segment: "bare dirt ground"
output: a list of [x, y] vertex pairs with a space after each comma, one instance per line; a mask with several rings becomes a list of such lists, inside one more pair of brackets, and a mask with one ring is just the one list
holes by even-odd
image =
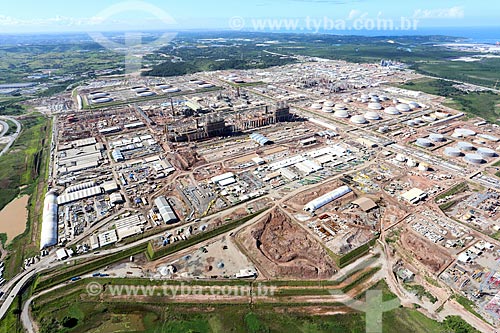
[[256, 224], [244, 230], [237, 235], [237, 239], [247, 253], [262, 270], [274, 278], [289, 278], [316, 279], [329, 278], [335, 273], [336, 269], [335, 264], [321, 245], [313, 239], [298, 226], [294, 225], [293, 223], [282, 211], [275, 209], [268, 214], [260, 221]]
[[384, 202], [384, 209], [382, 210], [381, 223], [382, 229], [386, 229], [402, 219], [408, 214], [407, 210], [398, 205], [395, 200], [385, 195]]
[[[301, 192], [296, 195], [287, 201], [286, 204], [293, 208], [297, 210], [302, 210], [304, 205], [313, 200], [329, 192], [330, 192], [343, 185], [342, 183], [338, 182], [331, 182], [333, 183], [328, 183], [322, 186], [315, 187], [312, 189]], [[347, 195], [336, 201], [337, 202], [341, 202], [339, 201], [349, 197], [351, 200], [354, 195], [350, 194], [352, 195]]]
[[207, 163], [203, 158], [199, 156], [195, 151], [189, 148], [185, 148], [187, 149], [180, 150], [175, 154], [175, 158], [172, 159], [174, 166], [182, 170], [188, 170], [194, 167], [202, 165]]
[[400, 241], [401, 246], [411, 252], [415, 258], [434, 273], [438, 272], [452, 261], [452, 258], [441, 251], [438, 245], [433, 244], [424, 240], [407, 229], [402, 231]]

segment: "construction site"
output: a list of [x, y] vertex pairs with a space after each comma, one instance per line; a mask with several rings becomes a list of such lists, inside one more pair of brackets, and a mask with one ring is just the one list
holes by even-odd
[[[105, 273], [113, 277], [134, 277], [155, 280], [244, 279], [255, 280], [328, 280], [364, 256], [385, 256], [393, 270], [421, 281], [431, 278], [443, 283], [477, 303], [495, 300], [473, 296], [482, 288], [456, 278], [456, 270], [462, 268], [474, 275], [477, 270], [488, 271], [487, 264], [495, 262], [499, 226], [500, 183], [496, 177], [500, 136], [497, 127], [477, 119], [466, 119], [463, 113], [442, 105], [442, 100], [434, 96], [393, 87], [391, 83], [408, 79], [405, 71], [379, 67], [333, 62], [308, 62], [261, 70], [209, 72], [170, 78], [131, 78], [94, 81], [76, 89], [73, 103], [80, 106], [79, 112], [63, 112], [56, 117], [51, 155], [49, 186], [42, 226], [42, 251], [58, 251], [59, 261], [141, 245], [144, 251], [108, 264]], [[471, 246], [486, 243], [483, 258]], [[400, 267], [411, 267], [412, 275]]]

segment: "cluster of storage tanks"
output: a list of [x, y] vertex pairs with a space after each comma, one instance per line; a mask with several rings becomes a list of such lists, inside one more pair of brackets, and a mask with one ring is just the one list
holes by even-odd
[[99, 104], [111, 102], [113, 101], [113, 98], [109, 97], [109, 93], [103, 92], [101, 92], [97, 91], [99, 92], [94, 92], [89, 94], [88, 96], [89, 98], [89, 102], [93, 104]]
[[[351, 123], [356, 124], [365, 124], [371, 121], [381, 120], [382, 118], [379, 112], [376, 112], [383, 110], [386, 115], [399, 115], [403, 112], [409, 112], [421, 107], [418, 103], [414, 102], [407, 103], [400, 103], [397, 99], [393, 100], [394, 106], [391, 106], [384, 109], [381, 102], [390, 100], [387, 96], [379, 96], [375, 94], [368, 95], [364, 94], [357, 99], [358, 102], [367, 103], [368, 110], [363, 114], [352, 115], [348, 112], [346, 104], [340, 104], [342, 103], [335, 104], [334, 102], [321, 100], [317, 101], [310, 105], [310, 109], [334, 114], [332, 115], [337, 118], [350, 118]], [[347, 97], [343, 102], [350, 103], [354, 101]]]
[[462, 141], [457, 143], [456, 147], [450, 147], [446, 148], [444, 152], [446, 156], [453, 157], [460, 157], [464, 156], [465, 161], [471, 164], [481, 164], [485, 162], [485, 158], [489, 158], [496, 157], [497, 153], [493, 149], [482, 147], [477, 148], [472, 144], [466, 141]]
[[140, 97], [147, 97], [156, 95], [157, 94], [149, 89], [149, 88], [141, 86], [136, 86], [138, 87], [132, 87], [131, 90], [136, 93], [137, 96]]

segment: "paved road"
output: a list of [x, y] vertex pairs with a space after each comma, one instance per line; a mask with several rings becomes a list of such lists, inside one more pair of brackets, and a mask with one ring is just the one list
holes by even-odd
[[[20, 122], [13, 118], [2, 116], [0, 116], [0, 119], [9, 120], [15, 123], [17, 127], [17, 128], [16, 132], [12, 135], [11, 134], [11, 138], [9, 142], [4, 149], [0, 152], [0, 156], [1, 156], [7, 152], [10, 148], [19, 135], [22, 127]], [[7, 125], [7, 131], [9, 127]]]
[[8, 123], [5, 122], [0, 120], [0, 124], [2, 127], [2, 132], [0, 134], [0, 138], [4, 136], [7, 131], [8, 131], [9, 127]]

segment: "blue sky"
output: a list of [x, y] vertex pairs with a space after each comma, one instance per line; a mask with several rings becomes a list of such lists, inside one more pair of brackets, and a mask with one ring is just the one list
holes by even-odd
[[436, 27], [500, 26], [500, 2], [496, 0], [475, 0], [449, 1], [445, 0], [391, 1], [359, 0], [355, 1], [343, 0], [257, 0], [253, 1], [227, 0], [210, 1], [182, 0], [155, 0], [130, 2], [126, 1], [87, 0], [83, 1], [53, 0], [42, 1], [28, 0], [3, 0], [0, 9], [0, 33], [29, 32], [101, 31], [114, 30], [157, 30], [172, 29], [176, 30], [193, 29], [231, 29], [230, 19], [235, 16], [244, 19], [245, 29], [251, 30], [251, 21], [258, 18], [273, 19], [304, 19], [308, 17], [319, 20], [325, 17], [334, 20], [362, 17], [391, 19], [398, 20], [402, 17], [417, 19], [419, 28]]

